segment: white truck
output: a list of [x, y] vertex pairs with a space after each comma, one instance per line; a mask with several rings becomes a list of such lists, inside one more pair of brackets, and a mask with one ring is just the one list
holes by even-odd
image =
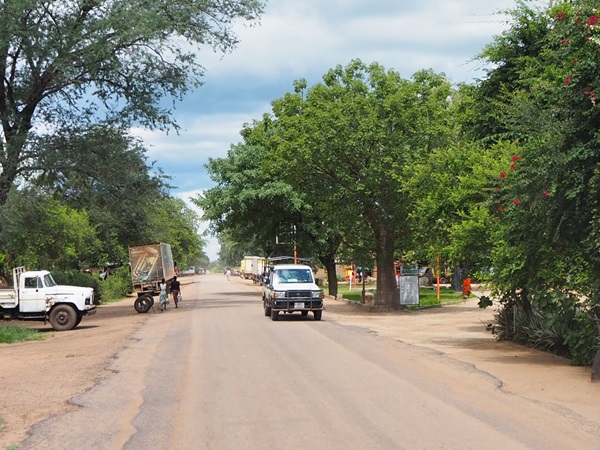
[[84, 315], [93, 315], [96, 311], [93, 289], [88, 287], [67, 286], [57, 285], [49, 271], [45, 270], [35, 271], [28, 271], [23, 267], [13, 268], [13, 284], [11, 288], [0, 289], [0, 318], [7, 320], [38, 320], [49, 321], [54, 330], [61, 331], [73, 329], [80, 323]]
[[[292, 257], [276, 257], [268, 259], [268, 266], [263, 281], [263, 287], [262, 291], [264, 312], [265, 316], [270, 316], [273, 321], [278, 320], [280, 312], [287, 313], [300, 312], [302, 316], [307, 316], [309, 312], [312, 312], [316, 321], [321, 320], [324, 307], [324, 292], [316, 284], [311, 266], [302, 264], [278, 264]], [[297, 263], [299, 258], [293, 258]]]

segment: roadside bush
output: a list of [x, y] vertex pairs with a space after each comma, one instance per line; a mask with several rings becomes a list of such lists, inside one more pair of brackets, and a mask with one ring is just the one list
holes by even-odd
[[100, 283], [99, 279], [87, 273], [76, 270], [62, 270], [56, 269], [51, 272], [54, 279], [59, 285], [66, 285], [86, 287], [91, 287], [94, 291], [94, 301], [97, 305], [101, 301], [102, 295], [99, 284]]
[[498, 311], [495, 316], [494, 324], [489, 324], [488, 329], [500, 340], [510, 340], [520, 344], [550, 352], [570, 359], [570, 365], [583, 366], [592, 364], [596, 353], [600, 347], [600, 337], [595, 323], [588, 314], [582, 311], [569, 313], [562, 311], [558, 313], [542, 312], [534, 308], [527, 312], [514, 304], [504, 304]]
[[125, 266], [119, 268], [104, 280], [99, 282], [99, 285], [103, 301], [107, 302], [119, 300], [125, 297], [133, 292], [133, 290], [129, 268]]

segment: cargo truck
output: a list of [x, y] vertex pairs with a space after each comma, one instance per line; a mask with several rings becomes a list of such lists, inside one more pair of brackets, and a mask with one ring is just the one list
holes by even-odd
[[88, 287], [67, 286], [59, 285], [55, 282], [50, 272], [46, 270], [28, 271], [23, 267], [13, 268], [13, 284], [11, 288], [0, 289], [0, 318], [7, 320], [30, 320], [49, 321], [52, 327], [58, 331], [70, 330], [78, 326], [84, 316], [93, 314], [97, 311], [94, 302], [94, 293], [92, 288]]
[[261, 257], [255, 256], [245, 256], [241, 263], [240, 276], [246, 279], [252, 279], [255, 284], [259, 284], [261, 280], [262, 275], [266, 268], [266, 259]]
[[175, 272], [172, 254], [170, 245], [165, 243], [154, 243], [152, 244], [142, 245], [129, 247], [129, 252], [132, 282], [134, 290], [137, 294], [137, 298], [134, 303], [135, 310], [139, 313], [147, 313], [154, 304], [154, 296], [159, 294], [160, 290], [159, 284], [163, 278], [168, 282], [175, 276]]

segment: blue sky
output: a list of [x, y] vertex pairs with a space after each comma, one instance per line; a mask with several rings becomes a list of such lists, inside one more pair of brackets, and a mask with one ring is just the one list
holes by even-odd
[[[270, 0], [259, 25], [236, 24], [235, 28], [240, 42], [234, 51], [226, 55], [216, 54], [209, 48], [200, 49], [199, 60], [205, 68], [204, 85], [176, 105], [174, 115], [181, 128], [179, 134], [135, 129], [133, 133], [141, 138], [148, 149], [148, 158], [173, 177], [174, 195], [187, 201], [203, 190], [213, 186], [204, 167], [209, 158], [225, 157], [231, 145], [240, 142], [240, 131], [243, 125], [270, 111], [270, 103], [291, 91], [294, 79], [305, 78], [310, 86], [320, 82], [323, 74], [338, 64], [345, 65], [357, 57], [366, 63], [378, 62], [388, 69], [393, 69], [408, 79], [418, 70], [431, 68], [437, 72], [444, 72], [454, 83], [471, 82], [483, 76], [482, 65], [472, 58], [506, 28], [506, 18], [496, 13], [500, 10], [513, 7], [513, 0]], [[215, 239], [209, 239], [206, 251], [211, 259], [217, 259], [218, 245]]]

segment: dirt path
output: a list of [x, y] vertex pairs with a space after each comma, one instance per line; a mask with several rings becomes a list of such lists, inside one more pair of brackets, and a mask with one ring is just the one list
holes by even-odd
[[[361, 327], [412, 345], [426, 347], [473, 365], [499, 380], [506, 391], [525, 396], [535, 401], [547, 401], [585, 420], [600, 422], [600, 409], [597, 405], [600, 394], [600, 383], [590, 383], [590, 368], [571, 367], [565, 359], [506, 343], [498, 343], [485, 329], [483, 323], [491, 319], [494, 310], [480, 310], [475, 300], [435, 309], [375, 314], [364, 313], [355, 307], [328, 298], [326, 317], [345, 325]], [[69, 399], [92, 388], [97, 382], [112, 373], [106, 369], [110, 363], [128, 343], [132, 335], [152, 314], [138, 314], [133, 309], [133, 297], [116, 303], [99, 307], [96, 315], [84, 319], [77, 330], [58, 333], [51, 331], [50, 327], [34, 323], [27, 325], [47, 332], [46, 341], [11, 344], [0, 344], [0, 387], [0, 450], [24, 440], [28, 429], [37, 422], [76, 407], [69, 403]], [[185, 299], [185, 279], [182, 288]]]

